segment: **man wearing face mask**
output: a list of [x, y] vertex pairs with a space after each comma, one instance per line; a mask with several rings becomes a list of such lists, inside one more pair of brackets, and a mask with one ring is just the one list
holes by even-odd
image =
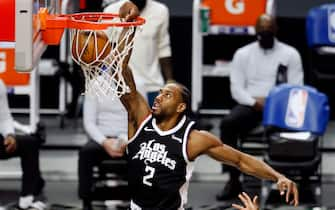
[[[244, 135], [260, 124], [262, 118], [264, 102], [270, 90], [276, 85], [280, 83], [303, 84], [303, 70], [300, 56], [296, 49], [277, 40], [275, 36], [276, 34], [276, 27], [275, 20], [269, 15], [263, 14], [258, 19], [256, 25], [257, 41], [249, 44], [237, 50], [233, 58], [230, 77], [231, 91], [232, 96], [238, 104], [231, 110], [230, 114], [224, 117], [221, 124], [221, 139], [225, 139], [224, 143], [236, 148], [237, 144], [237, 140], [239, 136]], [[234, 168], [225, 166], [229, 173], [230, 179], [222, 191], [217, 196], [217, 200], [225, 200], [234, 198], [241, 192], [242, 188], [239, 179], [240, 172]]]
[[[142, 27], [140, 27], [135, 36], [134, 44], [132, 54], [129, 63], [130, 68], [133, 69], [134, 78], [137, 84], [142, 84], [141, 86], [145, 89], [140, 92], [145, 92], [150, 106], [151, 106], [155, 97], [164, 84], [173, 81], [173, 76], [171, 52], [169, 32], [168, 30], [169, 26], [169, 11], [166, 5], [154, 0], [131, 0], [138, 8], [141, 17], [145, 18], [146, 22]], [[107, 13], [118, 13], [120, 7], [130, 1], [124, 0], [120, 0], [108, 5], [103, 11]]]

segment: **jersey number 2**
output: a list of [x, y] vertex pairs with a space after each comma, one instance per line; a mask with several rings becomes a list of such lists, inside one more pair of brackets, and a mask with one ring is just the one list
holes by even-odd
[[153, 178], [155, 172], [155, 168], [148, 166], [146, 166], [145, 171], [146, 172], [148, 172], [148, 174], [144, 176], [143, 177], [143, 182], [145, 185], [152, 186], [152, 183], [148, 180], [152, 178]]

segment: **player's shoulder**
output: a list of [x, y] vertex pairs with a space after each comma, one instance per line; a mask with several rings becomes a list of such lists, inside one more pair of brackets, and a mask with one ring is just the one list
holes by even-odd
[[193, 140], [194, 141], [198, 142], [200, 141], [204, 143], [204, 142], [208, 142], [208, 143], [213, 141], [217, 141], [218, 138], [216, 136], [209, 132], [204, 130], [192, 129], [190, 132], [189, 139]]
[[193, 129], [190, 133], [187, 146], [187, 149], [189, 152], [190, 159], [193, 160], [198, 156], [205, 153], [208, 149], [218, 146], [222, 145], [222, 143], [219, 138], [218, 138], [212, 134], [210, 132], [201, 130]]

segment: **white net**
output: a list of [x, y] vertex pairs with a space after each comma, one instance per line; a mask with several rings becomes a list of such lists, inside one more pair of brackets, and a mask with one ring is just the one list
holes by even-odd
[[[126, 27], [118, 27], [114, 26], [109, 28], [106, 30], [89, 30], [71, 29], [71, 41], [72, 57], [75, 62], [80, 65], [84, 73], [85, 79], [85, 94], [95, 95], [99, 98], [108, 97], [120, 97], [129, 91], [129, 89], [122, 75], [122, 65], [125, 59], [130, 52], [133, 46], [133, 35], [135, 31], [135, 26]], [[112, 21], [117, 21], [122, 22], [118, 19]]]

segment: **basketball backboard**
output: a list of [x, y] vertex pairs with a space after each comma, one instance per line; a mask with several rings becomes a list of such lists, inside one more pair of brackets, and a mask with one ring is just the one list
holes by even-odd
[[15, 0], [15, 69], [20, 72], [28, 72], [32, 71], [37, 64], [41, 56], [45, 50], [47, 46], [42, 40], [40, 29], [40, 25], [39, 21], [38, 12], [40, 8], [48, 8], [49, 14], [60, 13], [61, 0]]

